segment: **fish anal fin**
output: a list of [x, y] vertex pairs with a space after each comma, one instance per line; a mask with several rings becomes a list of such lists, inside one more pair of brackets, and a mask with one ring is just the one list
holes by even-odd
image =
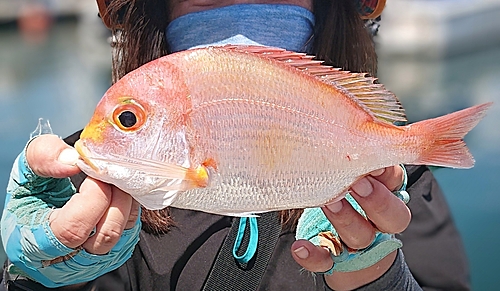
[[394, 93], [387, 90], [383, 85], [376, 82], [377, 79], [369, 76], [365, 73], [355, 73], [324, 65], [322, 61], [316, 60], [310, 55], [285, 50], [280, 48], [260, 46], [234, 45], [226, 45], [221, 48], [223, 49], [255, 54], [265, 58], [272, 59], [289, 66], [294, 67], [302, 72], [311, 76], [339, 90], [354, 101], [359, 104], [361, 108], [374, 118], [384, 122], [403, 124], [407, 122], [406, 115], [402, 105]]

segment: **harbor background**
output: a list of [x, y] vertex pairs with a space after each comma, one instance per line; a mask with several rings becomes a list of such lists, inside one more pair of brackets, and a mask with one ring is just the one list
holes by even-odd
[[[438, 116], [473, 105], [491, 101], [495, 103], [484, 120], [465, 138], [476, 160], [476, 166], [469, 170], [437, 169], [435, 174], [445, 194], [464, 242], [469, 259], [474, 290], [495, 290], [500, 284], [496, 264], [500, 259], [500, 251], [496, 246], [500, 239], [500, 194], [498, 196], [500, 167], [500, 0], [444, 0], [440, 1], [424, 0], [388, 0], [376, 42], [379, 55], [379, 80], [400, 98], [406, 109], [410, 122]], [[5, 189], [12, 162], [24, 146], [40, 117], [50, 120], [54, 133], [66, 136], [82, 128], [89, 119], [97, 102], [110, 84], [110, 47], [108, 43], [109, 34], [97, 16], [97, 9], [94, 0], [66, 0], [22, 1], [0, 0], [0, 117], [0, 189]], [[0, 261], [5, 255], [0, 252]]]

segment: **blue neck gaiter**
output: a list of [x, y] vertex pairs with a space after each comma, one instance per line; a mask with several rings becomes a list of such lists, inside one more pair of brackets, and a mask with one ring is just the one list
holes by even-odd
[[308, 10], [300, 6], [281, 4], [238, 4], [188, 14], [178, 17], [169, 24], [166, 30], [166, 37], [171, 53], [197, 47], [213, 45], [235, 44], [260, 45], [278, 47], [297, 52], [306, 52], [312, 40], [314, 28], [314, 15]]

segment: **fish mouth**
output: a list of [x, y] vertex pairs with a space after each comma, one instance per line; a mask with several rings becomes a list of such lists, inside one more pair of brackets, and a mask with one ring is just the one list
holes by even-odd
[[79, 140], [75, 142], [74, 147], [77, 151], [79, 155], [81, 160], [93, 170], [97, 173], [100, 171], [98, 167], [91, 161], [91, 158], [89, 158], [90, 154], [90, 153], [85, 145], [84, 145], [82, 140]]

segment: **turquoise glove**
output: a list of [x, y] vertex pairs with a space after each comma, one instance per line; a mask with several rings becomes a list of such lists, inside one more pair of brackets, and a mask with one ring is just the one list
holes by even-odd
[[334, 264], [332, 268], [324, 273], [331, 274], [335, 271], [338, 272], [350, 272], [363, 269], [373, 265], [385, 257], [398, 248], [402, 247], [402, 242], [390, 234], [377, 232], [374, 240], [367, 248], [360, 250], [350, 250], [346, 245], [342, 243], [336, 231], [333, 226], [326, 217], [320, 208], [305, 209], [298, 222], [296, 234], [296, 239], [304, 239], [308, 240], [314, 244], [320, 246], [329, 247]]
[[57, 287], [90, 281], [121, 266], [131, 257], [133, 250], [139, 239], [139, 234], [141, 227], [140, 219], [138, 219], [134, 227], [124, 231], [119, 241], [107, 255], [96, 255], [88, 253], [82, 248], [72, 249], [65, 246], [54, 235], [50, 227], [48, 218], [52, 209], [62, 207], [76, 191], [69, 178], [64, 179], [46, 178], [35, 175], [28, 165], [24, 151], [17, 157], [8, 183], [6, 200], [1, 222], [1, 232], [2, 240], [6, 253], [12, 264], [6, 267], [9, 273], [25, 276], [50, 288]]
[[[320, 208], [305, 209], [298, 222], [296, 234], [296, 239], [307, 239], [315, 245], [329, 247], [334, 264], [332, 268], [324, 273], [331, 274], [335, 271], [338, 272], [348, 272], [357, 271], [371, 266], [402, 246], [402, 242], [394, 237], [394, 235], [380, 232], [376, 232], [376, 236], [370, 245], [366, 248], [359, 250], [353, 250], [348, 248], [341, 240], [333, 226], [326, 217]], [[404, 180], [401, 188], [393, 193], [407, 204], [410, 197], [406, 191], [407, 179], [407, 173], [405, 167], [401, 165], [404, 172]], [[351, 195], [347, 194], [346, 199], [362, 216], [367, 217], [361, 207]]]

